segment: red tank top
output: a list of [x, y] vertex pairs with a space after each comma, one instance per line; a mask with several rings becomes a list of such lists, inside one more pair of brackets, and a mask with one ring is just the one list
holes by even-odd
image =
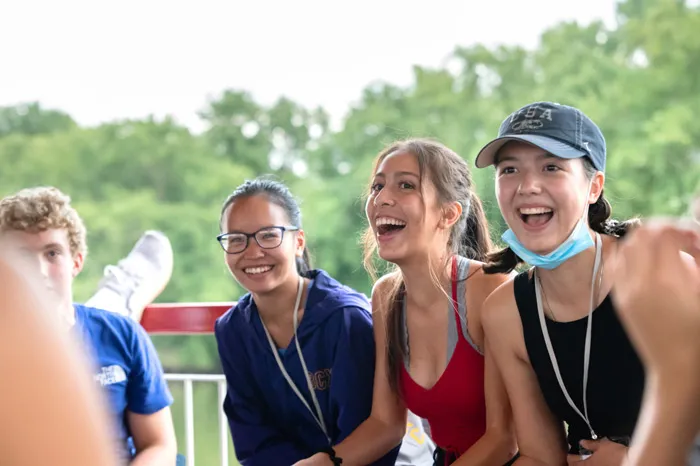
[[[484, 357], [476, 351], [464, 337], [461, 331], [457, 331], [459, 335], [455, 349], [443, 373], [432, 388], [426, 389], [414, 382], [404, 364], [401, 364], [400, 377], [399, 381], [407, 408], [411, 411], [429, 422], [432, 438], [438, 447], [442, 448], [450, 456], [458, 457], [466, 451], [486, 432], [486, 413], [484, 387]], [[461, 326], [458, 309], [459, 297], [457, 291], [457, 257], [452, 260], [452, 289], [453, 313], [459, 330]]]

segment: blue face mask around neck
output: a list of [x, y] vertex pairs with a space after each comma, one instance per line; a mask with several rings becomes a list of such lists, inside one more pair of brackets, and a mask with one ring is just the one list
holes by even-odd
[[553, 251], [545, 255], [538, 254], [527, 249], [518, 239], [512, 230], [508, 229], [501, 238], [517, 256], [530, 265], [544, 269], [550, 270], [556, 268], [569, 259], [575, 256], [585, 250], [595, 245], [587, 227], [588, 202], [586, 206], [583, 214], [567, 239]]

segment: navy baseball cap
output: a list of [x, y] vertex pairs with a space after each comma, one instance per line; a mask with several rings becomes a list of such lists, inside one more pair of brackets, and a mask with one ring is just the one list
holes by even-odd
[[568, 159], [588, 157], [597, 170], [604, 172], [606, 163], [606, 145], [604, 137], [598, 126], [577, 108], [552, 102], [536, 102], [527, 105], [514, 112], [503, 121], [499, 129], [498, 137], [484, 146], [476, 157], [475, 164], [477, 168], [483, 168], [494, 164], [497, 152], [509, 141], [523, 141], [536, 146], [555, 156]]

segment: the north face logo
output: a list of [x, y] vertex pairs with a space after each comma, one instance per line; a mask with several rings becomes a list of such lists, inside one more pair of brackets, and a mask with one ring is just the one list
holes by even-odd
[[94, 376], [96, 381], [102, 386], [110, 385], [126, 381], [126, 375], [124, 370], [121, 366], [115, 365], [111, 365], [113, 366], [102, 367], [99, 373]]

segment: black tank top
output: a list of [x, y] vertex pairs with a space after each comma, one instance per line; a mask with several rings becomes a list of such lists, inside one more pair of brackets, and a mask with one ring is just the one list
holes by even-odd
[[[593, 313], [592, 324], [591, 347], [587, 394], [588, 412], [590, 423], [598, 437], [627, 438], [632, 436], [641, 406], [645, 378], [644, 367], [619, 320], [608, 295]], [[585, 421], [570, 406], [560, 388], [546, 347], [538, 315], [534, 281], [525, 271], [517, 276], [514, 282], [514, 293], [523, 328], [525, 345], [532, 366], [547, 404], [556, 417], [568, 424], [568, 442], [571, 448], [570, 453], [578, 453], [579, 440], [592, 438]], [[571, 398], [581, 413], [584, 413], [582, 393], [584, 348], [587, 321], [585, 317], [571, 322], [555, 322], [547, 317], [546, 322], [553, 349], [556, 355], [562, 379]]]

